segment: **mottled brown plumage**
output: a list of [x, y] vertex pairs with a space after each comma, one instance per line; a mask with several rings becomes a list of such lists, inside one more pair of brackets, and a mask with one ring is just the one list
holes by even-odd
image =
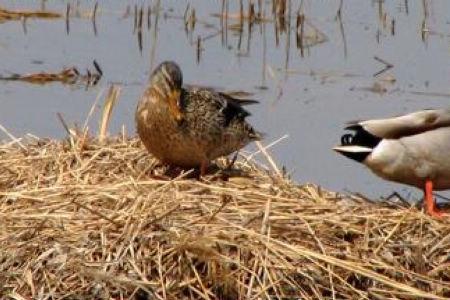
[[137, 132], [149, 152], [164, 163], [188, 168], [195, 167], [200, 167], [202, 176], [209, 162], [219, 157], [227, 155], [240, 149], [252, 141], [258, 140], [262, 137], [244, 120], [249, 114], [241, 105], [258, 102], [253, 100], [239, 100], [208, 88], [202, 88], [193, 86], [183, 87], [181, 69], [173, 62], [163, 62], [152, 73], [149, 85], [137, 106], [136, 115]]

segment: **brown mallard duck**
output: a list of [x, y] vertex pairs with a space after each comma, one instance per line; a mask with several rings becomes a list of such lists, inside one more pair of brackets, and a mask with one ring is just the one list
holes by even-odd
[[251, 142], [261, 139], [261, 134], [255, 131], [244, 119], [251, 114], [241, 106], [258, 102], [257, 101], [237, 99], [213, 89], [193, 86], [183, 86], [182, 72], [177, 64], [171, 61], [167, 61], [160, 64], [151, 75], [149, 85], [144, 93], [137, 106], [136, 115], [137, 132], [148, 151], [162, 162], [171, 165], [187, 168], [199, 167], [201, 176], [205, 175], [207, 167], [211, 161], [219, 157], [228, 155], [242, 148]]

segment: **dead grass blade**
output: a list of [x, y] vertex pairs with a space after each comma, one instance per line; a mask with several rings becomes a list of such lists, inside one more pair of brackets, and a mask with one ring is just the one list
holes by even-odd
[[107, 135], [108, 124], [109, 124], [113, 108], [116, 103], [118, 98], [120, 94], [120, 88], [114, 85], [110, 85], [112, 86], [109, 88], [107, 96], [106, 96], [101, 117], [99, 129], [99, 133], [98, 135], [100, 143], [104, 142]]

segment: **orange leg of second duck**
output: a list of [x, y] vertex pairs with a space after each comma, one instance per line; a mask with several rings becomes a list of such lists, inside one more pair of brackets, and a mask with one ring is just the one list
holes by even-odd
[[436, 217], [442, 217], [443, 215], [439, 210], [438, 212], [433, 195], [433, 183], [431, 180], [427, 180], [425, 184], [425, 198], [426, 210], [429, 215]]

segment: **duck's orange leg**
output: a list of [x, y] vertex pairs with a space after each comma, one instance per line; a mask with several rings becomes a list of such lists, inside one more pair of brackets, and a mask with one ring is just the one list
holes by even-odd
[[208, 169], [209, 163], [208, 161], [202, 161], [200, 167], [200, 178], [204, 177], [206, 174]]
[[425, 184], [425, 198], [426, 210], [429, 215], [436, 217], [442, 217], [442, 213], [439, 211], [437, 209], [433, 195], [433, 183], [431, 180], [427, 180]]

